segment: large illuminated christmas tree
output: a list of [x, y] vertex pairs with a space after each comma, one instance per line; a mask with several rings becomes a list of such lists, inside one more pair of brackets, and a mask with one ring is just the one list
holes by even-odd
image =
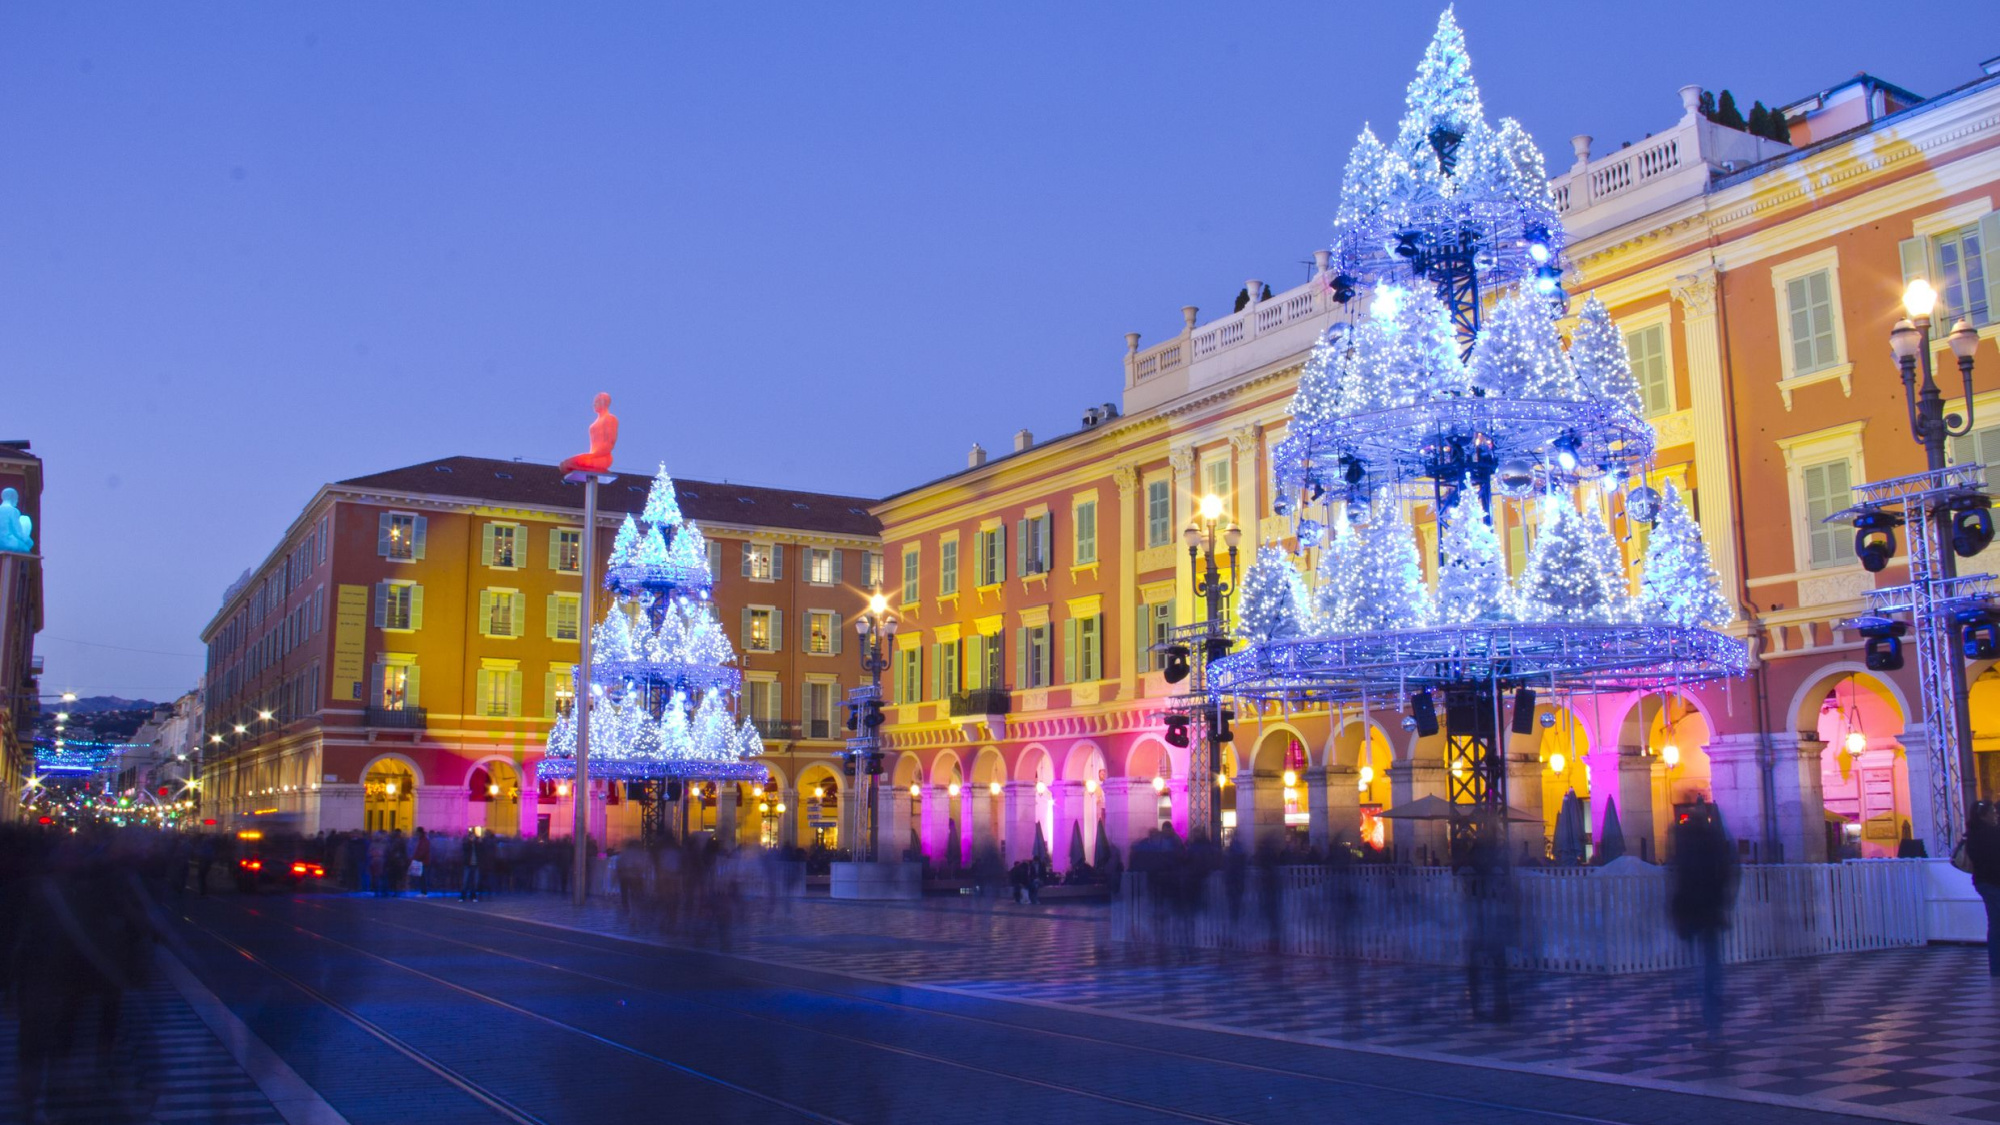
[[[575, 700], [591, 707], [589, 776], [624, 781], [709, 780], [762, 780], [762, 739], [747, 717], [739, 724], [731, 713], [740, 682], [735, 655], [709, 601], [713, 583], [705, 538], [694, 523], [682, 517], [672, 480], [662, 465], [638, 519], [628, 515], [615, 537], [603, 584], [613, 602], [592, 633], [592, 666], [587, 680], [578, 669]], [[538, 776], [564, 780], [575, 775], [576, 724], [573, 707], [555, 720]]]
[[1475, 484], [1470, 477], [1463, 479], [1451, 506], [1446, 509], [1440, 536], [1437, 617], [1443, 625], [1507, 619], [1513, 608], [1505, 565], [1501, 556], [1499, 539], [1479, 498]]
[[1523, 621], [1580, 624], [1609, 624], [1633, 620], [1633, 608], [1616, 543], [1592, 504], [1588, 512], [1580, 512], [1573, 498], [1564, 492], [1548, 495], [1543, 505], [1543, 523], [1530, 554], [1519, 585], [1519, 615]]
[[1673, 483], [1666, 486], [1657, 517], [1649, 533], [1642, 566], [1640, 610], [1643, 617], [1689, 626], [1720, 628], [1734, 620], [1734, 613], [1721, 590], [1719, 580], [1697, 524]]
[[1251, 563], [1245, 570], [1238, 588], [1236, 616], [1239, 634], [1255, 643], [1299, 636], [1304, 632], [1307, 618], [1304, 584], [1289, 555], [1279, 547], [1267, 545], [1258, 549]]

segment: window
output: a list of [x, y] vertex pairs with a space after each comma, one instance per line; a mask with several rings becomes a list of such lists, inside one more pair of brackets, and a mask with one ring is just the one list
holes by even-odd
[[401, 631], [414, 631], [422, 626], [422, 587], [411, 582], [381, 582], [375, 586], [374, 623], [378, 628]]
[[819, 585], [835, 585], [841, 582], [841, 554], [838, 550], [813, 548], [806, 551], [807, 582]]
[[546, 676], [546, 696], [548, 704], [547, 718], [557, 718], [571, 713], [574, 709], [575, 691], [575, 666], [567, 664], [551, 664]]
[[475, 714], [486, 717], [519, 717], [521, 703], [521, 673], [518, 667], [509, 667], [506, 663], [489, 661], [477, 671], [475, 686]]
[[1851, 467], [1847, 460], [1838, 460], [1802, 467], [1800, 471], [1804, 489], [1810, 566], [1816, 568], [1838, 565], [1851, 561], [1852, 528], [1824, 523], [1826, 517], [1849, 506], [1851, 502]]
[[401, 711], [419, 707], [418, 698], [419, 669], [406, 657], [390, 656], [374, 666], [373, 677], [374, 683], [370, 705], [382, 710]]
[[1935, 290], [1939, 293], [1940, 303], [1933, 316], [1933, 331], [1940, 335], [1949, 331], [1948, 325], [1960, 317], [1968, 318], [1974, 325], [1990, 324], [1993, 320], [1982, 248], [1981, 225], [1975, 224], [1933, 238], [1932, 252], [1937, 266]]
[[782, 577], [782, 547], [775, 544], [764, 544], [744, 543], [743, 548], [742, 575], [758, 581], [770, 581]]
[[865, 564], [865, 578], [864, 585], [870, 589], [879, 589], [885, 579], [884, 555], [880, 552], [866, 552], [864, 556]]
[[1645, 415], [1650, 418], [1670, 413], [1675, 409], [1672, 380], [1665, 350], [1666, 324], [1656, 324], [1625, 334], [1625, 342], [1632, 371], [1639, 388]]
[[580, 629], [580, 594], [557, 593], [547, 596], [547, 637], [563, 641], [574, 641], [579, 639]]
[[1094, 681], [1102, 678], [1101, 638], [1102, 615], [1068, 619], [1064, 624], [1065, 643], [1064, 664], [1065, 680], [1072, 683]]
[[902, 571], [901, 603], [907, 605], [917, 602], [919, 598], [920, 568], [920, 553], [916, 547], [905, 546], [902, 555]]
[[803, 701], [804, 737], [811, 739], [830, 739], [834, 737], [835, 723], [833, 717], [837, 684], [825, 682], [809, 682], [805, 685]]
[[983, 638], [983, 646], [985, 662], [984, 683], [987, 687], [1002, 688], [1006, 686], [1004, 677], [1005, 661], [1004, 642], [1002, 634], [996, 633]]
[[920, 648], [909, 648], [898, 651], [898, 677], [896, 685], [896, 702], [900, 704], [912, 704], [921, 702], [922, 664], [922, 653]]
[[1146, 482], [1147, 547], [1159, 547], [1169, 545], [1171, 538], [1171, 482], [1163, 479]]
[[482, 562], [486, 566], [505, 569], [514, 569], [518, 567], [517, 540], [521, 529], [517, 525], [488, 523], [483, 527]]
[[479, 619], [483, 635], [492, 638], [515, 638], [522, 635], [525, 616], [525, 595], [516, 590], [488, 589], [480, 592]]
[[1986, 486], [1990, 491], [2000, 485], [2000, 425], [1990, 425], [1975, 430], [1963, 436], [1951, 439], [1950, 448], [1952, 464], [1978, 463], [1983, 467]]
[[807, 612], [807, 635], [805, 639], [805, 650], [808, 654], [821, 655], [838, 655], [841, 651], [841, 615], [831, 611], [812, 610]]
[[1804, 375], [1834, 366], [1839, 362], [1835, 333], [1831, 270], [1822, 269], [1785, 281], [1786, 307], [1792, 376]]
[[1019, 521], [1018, 529], [1019, 570], [1023, 577], [1047, 573], [1052, 567], [1052, 520], [1050, 514], [1045, 512], [1038, 516]]
[[385, 512], [380, 515], [378, 529], [378, 555], [396, 561], [411, 561], [424, 559], [427, 518], [408, 513]]
[[1204, 470], [1207, 494], [1217, 496], [1222, 500], [1223, 517], [1226, 521], [1235, 510], [1232, 482], [1232, 465], [1225, 455], [1206, 463]]
[[762, 735], [775, 738], [779, 730], [781, 693], [778, 682], [767, 680], [752, 680], [745, 683], [745, 705], [747, 714]]
[[1164, 664], [1164, 654], [1154, 651], [1155, 646], [1167, 643], [1172, 627], [1173, 606], [1171, 602], [1158, 602], [1139, 606], [1138, 667], [1148, 670], [1159, 670]]
[[580, 573], [582, 564], [582, 534], [580, 529], [557, 528], [551, 531], [550, 542], [550, 568], [561, 573]]
[[932, 698], [944, 699], [961, 690], [959, 673], [960, 663], [960, 652], [958, 641], [948, 641], [935, 644], [932, 660]]
[[1052, 664], [1052, 655], [1050, 651], [1050, 627], [1046, 624], [1021, 629], [1017, 652], [1017, 680], [1020, 686], [1028, 688], [1041, 688], [1049, 686]]
[[939, 560], [938, 593], [940, 597], [951, 596], [958, 594], [959, 568], [959, 540], [955, 537], [943, 540], [939, 543]]
[[776, 652], [782, 643], [782, 616], [780, 611], [770, 607], [748, 607], [743, 612], [743, 647], [745, 651], [760, 652]]
[[1098, 560], [1097, 551], [1097, 505], [1095, 501], [1088, 501], [1077, 505], [1074, 510], [1074, 564], [1079, 565], [1095, 564]]
[[1005, 525], [979, 531], [975, 536], [975, 584], [982, 587], [997, 585], [1005, 580]]

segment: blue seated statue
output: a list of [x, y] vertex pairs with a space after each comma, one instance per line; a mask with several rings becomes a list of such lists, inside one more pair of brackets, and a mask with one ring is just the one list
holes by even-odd
[[0, 551], [29, 553], [33, 551], [32, 518], [20, 512], [18, 506], [19, 497], [16, 489], [9, 487], [0, 490]]

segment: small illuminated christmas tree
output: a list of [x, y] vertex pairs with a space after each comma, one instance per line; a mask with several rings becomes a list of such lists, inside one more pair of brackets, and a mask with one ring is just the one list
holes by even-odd
[[1400, 218], [1400, 207], [1390, 202], [1400, 197], [1401, 181], [1408, 178], [1408, 166], [1383, 146], [1370, 127], [1365, 126], [1349, 156], [1343, 177], [1340, 199], [1337, 207], [1336, 222], [1355, 225], [1395, 224]]
[[1396, 154], [1406, 161], [1421, 184], [1441, 184], [1451, 171], [1441, 163], [1441, 152], [1448, 152], [1485, 128], [1483, 110], [1462, 31], [1448, 8], [1440, 16], [1435, 34], [1418, 65], [1417, 73], [1406, 89], [1406, 113], [1400, 124], [1395, 145]]
[[1257, 550], [1254, 558], [1243, 574], [1238, 593], [1237, 634], [1257, 643], [1294, 637], [1304, 632], [1306, 596], [1301, 578], [1288, 553], [1275, 545], [1266, 545]]
[[1295, 419], [1310, 419], [1316, 422], [1336, 416], [1341, 412], [1339, 370], [1342, 355], [1348, 350], [1345, 326], [1337, 323], [1328, 327], [1316, 343], [1304, 364], [1290, 408], [1290, 416]]
[[1445, 512], [1440, 534], [1437, 615], [1440, 624], [1461, 624], [1505, 619], [1511, 612], [1511, 595], [1498, 537], [1481, 504], [1474, 481], [1468, 476], [1459, 488], [1454, 502]]
[[1420, 627], [1429, 623], [1432, 615], [1431, 597], [1424, 581], [1414, 530], [1394, 498], [1386, 497], [1376, 500], [1367, 526], [1359, 530], [1352, 582], [1339, 610], [1356, 632]]
[[1602, 301], [1593, 293], [1583, 305], [1569, 351], [1581, 395], [1617, 408], [1637, 417], [1644, 417], [1643, 399], [1631, 367], [1623, 336]]
[[1359, 549], [1358, 537], [1346, 518], [1338, 518], [1327, 531], [1317, 570], [1313, 599], [1315, 623], [1318, 631], [1326, 633], [1344, 633], [1354, 631], [1353, 610], [1353, 589], [1355, 577], [1355, 563]]
[[1640, 609], [1642, 618], [1686, 626], [1721, 628], [1735, 619], [1697, 524], [1673, 483], [1666, 485], [1658, 515], [1648, 538], [1642, 566]]
[[1634, 613], [1616, 543], [1594, 509], [1588, 513], [1581, 512], [1569, 494], [1549, 494], [1543, 502], [1543, 522], [1517, 587], [1519, 619], [1530, 622], [1609, 624], [1634, 620]]
[[1579, 390], [1570, 357], [1564, 352], [1555, 323], [1556, 308], [1550, 299], [1528, 291], [1516, 291], [1500, 298], [1484, 325], [1471, 359], [1472, 381], [1491, 396], [1552, 401], [1577, 399]]
[[1470, 393], [1471, 381], [1463, 362], [1449, 311], [1431, 288], [1385, 289], [1377, 290], [1376, 305], [1384, 340], [1372, 355], [1371, 379], [1378, 384], [1385, 406], [1410, 404], [1461, 396]]

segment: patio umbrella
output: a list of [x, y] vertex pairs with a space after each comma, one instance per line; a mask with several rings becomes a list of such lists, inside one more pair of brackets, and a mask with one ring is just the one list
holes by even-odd
[[1602, 864], [1625, 855], [1625, 843], [1618, 816], [1616, 801], [1608, 805], [1595, 857], [1597, 863]]
[[1081, 820], [1072, 821], [1072, 837], [1069, 844], [1069, 868], [1074, 871], [1087, 865], [1086, 851], [1081, 826]]
[[947, 871], [956, 872], [961, 865], [961, 839], [957, 820], [953, 818], [948, 820], [948, 827], [944, 863]]
[[1095, 854], [1097, 866], [1101, 867], [1109, 863], [1117, 853], [1109, 839], [1106, 819], [1099, 818], [1095, 840]]
[[1039, 820], [1036, 824], [1032, 859], [1039, 866], [1048, 866], [1052, 857]]
[[908, 853], [909, 858], [915, 860], [921, 860], [923, 856], [923, 849], [918, 828], [913, 825], [910, 830], [910, 837]]
[[1556, 863], [1562, 865], [1579, 865], [1583, 862], [1584, 848], [1583, 807], [1573, 788], [1566, 791], [1561, 801], [1554, 830], [1554, 858]]

